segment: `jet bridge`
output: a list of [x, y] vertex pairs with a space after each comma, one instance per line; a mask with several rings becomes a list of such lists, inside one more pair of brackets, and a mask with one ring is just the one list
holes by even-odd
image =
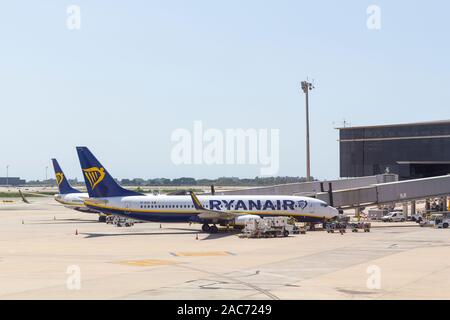
[[378, 175], [354, 178], [333, 180], [329, 181], [318, 181], [298, 183], [293, 183], [273, 186], [242, 189], [218, 192], [217, 194], [226, 195], [291, 195], [314, 196], [318, 193], [333, 190], [343, 190], [348, 189], [361, 188], [380, 183], [398, 181], [398, 175], [394, 174], [381, 174]]
[[404, 202], [429, 198], [432, 197], [441, 197], [450, 195], [450, 175], [443, 176], [385, 183], [381, 183], [361, 188], [354, 188], [343, 190], [328, 190], [328, 192], [321, 192], [316, 194], [316, 198], [320, 199], [337, 208], [356, 208], [362, 206]]

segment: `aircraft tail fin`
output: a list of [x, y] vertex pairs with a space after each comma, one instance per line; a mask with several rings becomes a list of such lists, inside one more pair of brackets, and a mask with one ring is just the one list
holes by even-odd
[[57, 160], [56, 159], [52, 159], [56, 180], [59, 190], [60, 194], [76, 193], [80, 193], [80, 191], [76, 189], [73, 188], [68, 181], [61, 168]]
[[118, 184], [114, 179], [96, 158], [87, 147], [76, 147], [86, 185], [90, 197], [94, 198], [115, 197], [126, 196], [143, 195], [143, 194], [133, 191], [125, 189]]

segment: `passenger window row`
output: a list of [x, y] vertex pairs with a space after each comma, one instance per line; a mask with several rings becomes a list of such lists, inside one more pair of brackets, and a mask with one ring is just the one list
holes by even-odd
[[[194, 205], [140, 205], [140, 208], [194, 208]], [[230, 209], [234, 209], [235, 207], [236, 206], [232, 205], [231, 204]], [[220, 205], [221, 210], [222, 209], [226, 206], [223, 205]], [[298, 205], [293, 206], [296, 208], [301, 207]], [[208, 208], [208, 205], [204, 205], [205, 208]], [[326, 204], [325, 206], [327, 206]], [[276, 208], [275, 210], [277, 210]]]
[[194, 208], [194, 206], [192, 205], [140, 205], [140, 208]]

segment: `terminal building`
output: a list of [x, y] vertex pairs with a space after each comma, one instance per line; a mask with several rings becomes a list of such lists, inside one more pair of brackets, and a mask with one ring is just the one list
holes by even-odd
[[0, 177], [0, 185], [5, 186], [18, 186], [25, 185], [26, 183], [26, 181], [17, 177]]
[[369, 126], [347, 127], [339, 128], [340, 160], [340, 177], [359, 177], [376, 175], [384, 173], [391, 173], [398, 174], [401, 180], [431, 177], [450, 174], [450, 120], [441, 121], [401, 124]]

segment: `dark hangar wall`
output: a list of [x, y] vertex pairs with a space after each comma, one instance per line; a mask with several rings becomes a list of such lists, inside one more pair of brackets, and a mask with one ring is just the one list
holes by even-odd
[[450, 173], [450, 121], [380, 126], [340, 128], [340, 177], [357, 177], [384, 173], [387, 167], [391, 173], [399, 174], [401, 179], [419, 178], [446, 174]]

